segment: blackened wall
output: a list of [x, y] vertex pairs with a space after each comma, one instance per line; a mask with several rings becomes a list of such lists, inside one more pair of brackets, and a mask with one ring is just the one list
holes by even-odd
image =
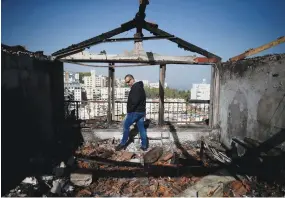
[[221, 138], [224, 143], [229, 144], [232, 137], [238, 137], [242, 139], [245, 137], [253, 138], [263, 142], [267, 140], [283, 129], [285, 128], [285, 54], [276, 54], [242, 60], [234, 63], [230, 62], [224, 63], [220, 69], [220, 89], [219, 116], [221, 132]]
[[2, 50], [1, 68], [2, 72], [1, 81], [1, 87], [2, 95], [1, 99], [2, 105], [2, 140], [1, 144], [2, 160], [2, 192], [14, 185], [11, 178], [21, 178], [23, 171], [29, 168], [30, 159], [36, 156], [42, 155], [56, 139], [63, 121], [64, 115], [64, 108], [63, 63], [56, 61], [51, 61], [44, 58], [38, 58], [32, 57], [28, 54], [20, 53], [10, 53]]

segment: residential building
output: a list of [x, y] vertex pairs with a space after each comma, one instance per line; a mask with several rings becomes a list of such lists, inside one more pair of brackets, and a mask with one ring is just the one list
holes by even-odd
[[64, 86], [65, 90], [69, 90], [67, 91], [72, 94], [74, 98], [75, 101], [80, 101], [82, 100], [81, 93], [81, 86], [79, 82], [74, 82], [70, 83], [64, 83]]
[[118, 100], [126, 101], [128, 98], [129, 93], [130, 89], [129, 87], [118, 87], [116, 88], [115, 89], [115, 99]]
[[102, 75], [98, 75], [100, 76], [96, 76], [95, 86], [98, 87], [107, 87], [107, 79], [105, 78], [108, 78]]
[[92, 87], [93, 83], [92, 78], [91, 76], [84, 76], [83, 79], [84, 82], [83, 87], [86, 92], [86, 95], [88, 100], [92, 100], [93, 98], [93, 85]]
[[90, 74], [91, 72], [91, 85], [94, 89], [96, 86], [96, 71], [95, 70], [91, 70]]
[[99, 88], [94, 88], [93, 91], [93, 100], [97, 100], [102, 101], [100, 100], [107, 101], [108, 99], [108, 88], [106, 87], [101, 87]]
[[76, 73], [75, 76], [75, 81], [78, 82], [79, 82], [79, 73]]
[[210, 100], [210, 84], [208, 84], [206, 83], [206, 79], [203, 79], [203, 83], [199, 84], [193, 84], [193, 86], [191, 90], [191, 99], [204, 100]]

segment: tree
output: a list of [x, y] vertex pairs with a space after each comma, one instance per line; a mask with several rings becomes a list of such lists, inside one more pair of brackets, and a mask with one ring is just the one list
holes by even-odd
[[80, 72], [79, 75], [79, 79], [80, 83], [85, 83], [83, 81], [83, 77], [86, 76], [91, 76], [91, 73], [89, 72]]
[[[165, 93], [165, 98], [182, 98], [188, 101], [190, 97], [190, 90], [184, 91], [186, 90], [179, 90], [166, 87], [165, 90], [164, 95]], [[149, 98], [158, 98], [159, 96], [159, 90], [160, 89], [156, 88], [145, 87], [146, 97]]]

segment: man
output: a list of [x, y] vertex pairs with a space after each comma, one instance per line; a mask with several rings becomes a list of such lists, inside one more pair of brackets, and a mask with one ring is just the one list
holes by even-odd
[[141, 149], [144, 151], [148, 150], [147, 149], [147, 140], [146, 131], [144, 125], [144, 121], [146, 110], [146, 96], [144, 88], [143, 82], [140, 81], [136, 83], [134, 77], [130, 74], [129, 74], [125, 76], [125, 83], [131, 88], [129, 94], [127, 104], [127, 115], [123, 125], [123, 135], [122, 139], [120, 143], [116, 148], [116, 152], [117, 151], [124, 149], [128, 140], [129, 136], [129, 129], [132, 124], [135, 123], [137, 124], [140, 133], [141, 139]]

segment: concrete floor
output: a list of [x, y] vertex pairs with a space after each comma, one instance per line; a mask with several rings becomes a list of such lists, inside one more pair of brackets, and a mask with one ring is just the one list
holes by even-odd
[[[201, 125], [193, 124], [188, 126], [183, 125], [181, 126], [175, 125], [167, 126], [169, 125], [161, 126], [153, 126], [147, 129], [147, 135], [149, 139], [157, 139], [163, 137], [163, 139], [169, 139], [174, 142], [177, 141], [181, 143], [188, 141], [193, 141], [200, 140], [203, 135], [205, 137], [219, 133], [217, 130], [210, 129], [207, 125]], [[113, 138], [118, 139], [122, 139], [123, 130], [122, 126], [118, 125], [120, 126], [115, 128], [99, 129], [92, 129], [85, 131], [81, 132], [83, 137], [85, 141], [92, 142], [99, 140]], [[130, 133], [136, 138], [140, 137], [136, 135], [138, 132], [136, 129], [131, 127]]]

